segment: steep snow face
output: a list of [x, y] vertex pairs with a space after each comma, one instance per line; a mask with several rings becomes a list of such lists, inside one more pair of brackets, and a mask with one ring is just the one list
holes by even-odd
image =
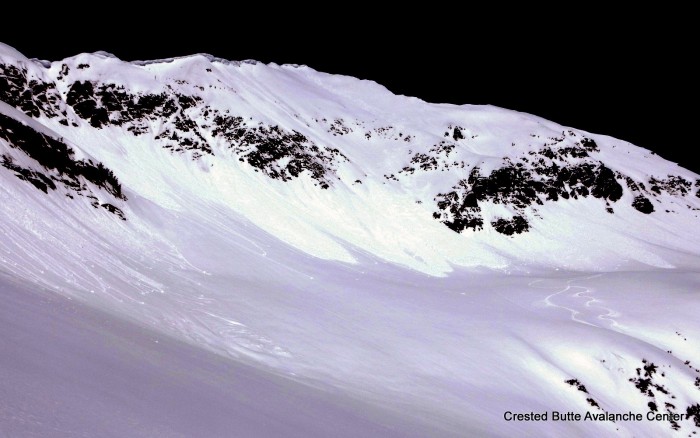
[[696, 175], [628, 143], [571, 129], [525, 114], [489, 107], [436, 105], [393, 94], [375, 83], [320, 73], [306, 67], [224, 62], [205, 55], [141, 63], [126, 63], [105, 54], [85, 54], [49, 64], [34, 63], [6, 47], [1, 50], [0, 99], [70, 141], [83, 148], [119, 177], [128, 189], [161, 206], [188, 210], [195, 198], [220, 204], [301, 251], [320, 258], [354, 262], [347, 248], [354, 247], [388, 261], [432, 274], [446, 274], [454, 265], [498, 267], [535, 264], [570, 269], [615, 269], [621, 259], [665, 268], [685, 263], [658, 247], [697, 255], [698, 241], [694, 233], [677, 234], [697, 223], [700, 183]]
[[50, 63], [29, 60], [7, 46], [0, 46], [0, 271], [12, 279], [48, 289], [212, 351], [369, 402], [426, 424], [437, 435], [496, 435], [624, 432], [633, 435], [695, 430], [692, 416], [678, 422], [521, 424], [503, 420], [504, 411], [570, 410], [614, 413], [652, 409], [674, 413], [697, 412], [697, 371], [690, 365], [700, 361], [695, 345], [700, 332], [696, 319], [700, 237], [697, 233], [700, 182], [698, 176], [629, 143], [572, 129], [533, 116], [493, 107], [438, 105], [392, 94], [376, 83], [321, 73], [306, 67], [223, 61], [206, 55], [131, 64], [99, 52]]

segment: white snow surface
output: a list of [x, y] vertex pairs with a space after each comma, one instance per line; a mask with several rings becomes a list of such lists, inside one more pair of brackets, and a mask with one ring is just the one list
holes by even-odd
[[[663, 194], [652, 199], [656, 212], [646, 216], [630, 207], [634, 195], [626, 188], [612, 215], [605, 211], [605, 201], [593, 197], [545, 202], [529, 213], [530, 232], [513, 236], [500, 235], [487, 223], [483, 230], [457, 233], [433, 218], [436, 194], [448, 191], [476, 165], [486, 172], [500, 166], [504, 157], [531, 152], [565, 131], [594, 139], [601, 149], [595, 156], [612, 169], [639, 180], [677, 175], [695, 183], [699, 176], [627, 142], [564, 127], [531, 115], [489, 106], [433, 104], [393, 94], [377, 83], [318, 72], [309, 67], [226, 61], [204, 55], [129, 64], [105, 53], [85, 54], [44, 65], [0, 44], [0, 63], [26, 67], [30, 76], [53, 82], [63, 97], [74, 80], [123, 85], [130, 93], [176, 92], [200, 97], [207, 106], [259, 123], [297, 131], [320, 146], [337, 148], [347, 159], [339, 160], [329, 188], [321, 189], [307, 171], [288, 181], [273, 179], [236, 158], [220, 138], [206, 137], [214, 154], [172, 153], [148, 134], [135, 136], [123, 126], [93, 127], [63, 103], [68, 118], [79, 126], [65, 126], [44, 115], [33, 118], [2, 102], [0, 112], [51, 137], [62, 138], [82, 158], [100, 161], [118, 177], [128, 200], [118, 202], [126, 221], [60, 189], [45, 194], [0, 166], [0, 274], [11, 301], [55, 294], [80, 304], [79, 316], [94, 311], [146, 339], [168, 339], [176, 356], [186, 363], [173, 371], [162, 362], [130, 384], [128, 366], [114, 365], [125, 381], [105, 392], [148, 385], [148, 372], [171, 376], [162, 385], [177, 385], [172, 372], [196, 373], [203, 361], [218, 361], [216, 367], [254, 367], [264, 381], [266, 398], [280, 385], [308, 402], [319, 417], [344, 418], [344, 433], [382, 436], [426, 433], [433, 436], [658, 436], [698, 431], [691, 417], [682, 419], [675, 433], [669, 422], [551, 421], [551, 412], [648, 413], [652, 400], [663, 414], [670, 403], [679, 414], [699, 401], [700, 313], [700, 234], [696, 233], [700, 200], [693, 193], [681, 198]], [[37, 388], [21, 397], [10, 357], [2, 355], [0, 371], [16, 379], [3, 379], [0, 388], [8, 397], [0, 397], [0, 430], [62, 437], [51, 418], [66, 411], [30, 405], [45, 396], [62, 406], [90, 405], [89, 397], [66, 404], [60, 391]], [[216, 413], [244, 407], [311, 436], [329, 433], [312, 417], [300, 422], [282, 402], [272, 410], [244, 403], [245, 397], [206, 396], [213, 382], [229, 373], [218, 368], [206, 385], [199, 385], [199, 375], [182, 378], [204, 403], [229, 403]], [[451, 126], [460, 126], [464, 135], [448, 159], [468, 166], [387, 178], [409, 164], [410, 157], [444, 140]], [[133, 419], [132, 436], [200, 436], [207, 428], [168, 427]], [[213, 436], [276, 436], [282, 428], [273, 427], [223, 433], [225, 421], [208, 431]], [[2, 313], [5, 336], [17, 343], [30, 325], [14, 323], [10, 310]], [[504, 420], [504, 412], [550, 412], [550, 422], [518, 422]], [[650, 396], [634, 386], [649, 362], [657, 365]], [[16, 162], [35, 169], [38, 164], [0, 138], [0, 154], [10, 154]], [[99, 423], [72, 421], [64, 436], [93, 435]], [[486, 219], [513, 214], [509, 206], [491, 203], [482, 208]], [[42, 325], [48, 317], [27, 304], [26, 318]], [[89, 415], [105, 415], [120, 402], [111, 400]], [[186, 110], [194, 119], [206, 124], [201, 105]], [[122, 363], [125, 352], [111, 350], [110, 363]], [[158, 353], [159, 345], [145, 346], [144, 360]], [[564, 382], [575, 378], [587, 389], [587, 394]], [[31, 339], [39, 350], [44, 332], [34, 331]], [[323, 399], [334, 400], [327, 412], [317, 406]], [[161, 132], [160, 122], [149, 122], [149, 133]], [[341, 134], [331, 128], [336, 120], [349, 131]], [[62, 312], [61, 324], [80, 328]], [[197, 354], [206, 358], [188, 363], [183, 357]], [[44, 416], [37, 424], [27, 422], [31, 414]], [[58, 78], [66, 64], [71, 80]], [[85, 348], [99, 350], [93, 336]], [[36, 370], [46, 380], [51, 367]], [[140, 414], [144, 420], [153, 407], [145, 406]]]

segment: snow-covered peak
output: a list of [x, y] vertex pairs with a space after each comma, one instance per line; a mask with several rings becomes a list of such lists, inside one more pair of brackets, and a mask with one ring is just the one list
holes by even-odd
[[25, 61], [28, 59], [24, 55], [12, 47], [4, 43], [0, 42], [0, 57], [3, 61], [7, 62], [18, 61]]

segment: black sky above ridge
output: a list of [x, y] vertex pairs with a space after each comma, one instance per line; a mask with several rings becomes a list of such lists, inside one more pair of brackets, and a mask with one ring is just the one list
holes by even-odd
[[429, 27], [406, 30], [396, 26], [379, 26], [375, 23], [351, 27], [333, 23], [322, 26], [301, 26], [277, 29], [278, 37], [262, 37], [260, 32], [238, 27], [221, 31], [199, 29], [186, 32], [149, 28], [136, 33], [103, 32], [96, 28], [75, 34], [65, 33], [55, 38], [30, 38], [15, 32], [0, 32], [0, 40], [32, 58], [57, 60], [83, 52], [107, 51], [125, 60], [144, 60], [205, 53], [232, 60], [253, 59], [265, 62], [305, 64], [317, 70], [375, 80], [395, 93], [419, 97], [427, 101], [460, 104], [489, 104], [534, 114], [561, 124], [596, 133], [610, 135], [645, 148], [700, 174], [700, 159], [695, 157], [694, 111], [695, 83], [691, 66], [695, 51], [690, 38], [675, 31], [661, 30], [645, 25], [634, 28], [613, 23], [577, 22], [568, 27], [554, 28], [545, 22], [535, 26], [506, 28], [505, 24], [475, 28]]

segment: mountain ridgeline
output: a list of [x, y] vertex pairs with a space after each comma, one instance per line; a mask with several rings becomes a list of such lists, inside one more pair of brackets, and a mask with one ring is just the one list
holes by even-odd
[[[0, 61], [0, 100], [27, 116], [19, 119], [11, 114], [0, 115], [0, 137], [15, 153], [2, 153], [2, 167], [47, 194], [58, 187], [91, 198], [92, 204], [127, 219], [122, 207], [128, 201], [118, 177], [107, 165], [91, 158], [75, 160], [73, 149], [64, 142], [66, 138], [87, 151], [108, 146], [80, 144], [85, 132], [95, 137], [159, 148], [187, 160], [212, 166], [219, 159], [238, 163], [242, 171], [254, 171], [274, 180], [295, 184], [299, 178], [312, 183], [319, 190], [339, 190], [340, 185], [355, 190], [369, 182], [413, 194], [427, 216], [458, 233], [477, 233], [489, 229], [509, 237], [530, 232], [539, 220], [545, 226], [548, 218], [539, 211], [544, 206], [590, 198], [598, 199], [598, 208], [612, 216], [623, 210], [643, 215], [698, 211], [700, 181], [693, 174], [627, 143], [558, 126], [530, 116], [489, 107], [433, 105], [386, 92], [378, 98], [364, 88], [381, 87], [352, 79], [321, 74], [305, 67], [226, 62], [202, 55], [143, 63], [125, 63], [105, 54], [86, 54], [51, 63], [28, 60], [7, 47]], [[38, 122], [57, 135], [36, 131], [26, 120]], [[307, 96], [288, 88], [301, 78]], [[99, 200], [94, 190], [103, 191], [111, 202]], [[403, 101], [410, 110], [389, 111], [389, 106], [400, 108]], [[31, 160], [22, 165], [21, 153]]]

